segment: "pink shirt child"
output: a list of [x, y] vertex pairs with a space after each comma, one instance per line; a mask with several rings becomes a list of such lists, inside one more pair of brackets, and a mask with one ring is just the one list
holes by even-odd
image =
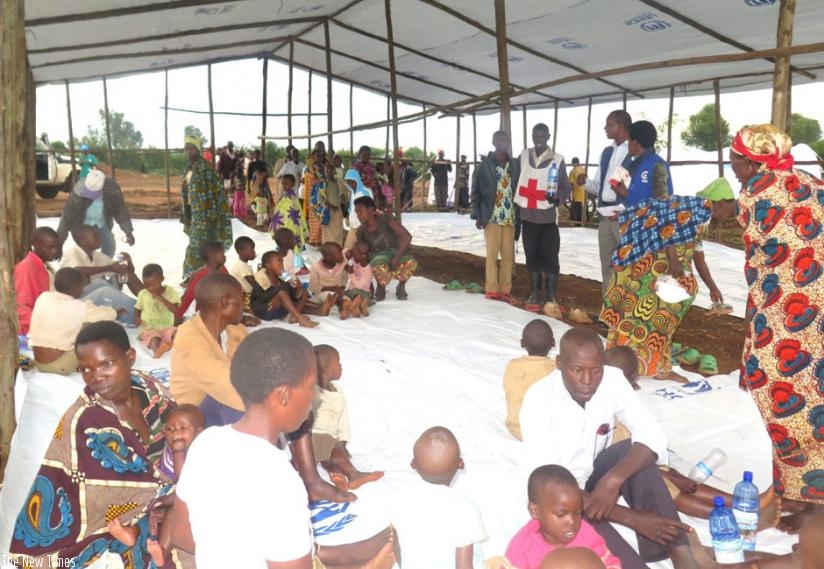
[[355, 290], [353, 289], [369, 291], [373, 278], [372, 268], [370, 264], [364, 266], [357, 263], [353, 263], [353, 272], [349, 274], [347, 290]]
[[[540, 532], [540, 523], [536, 520], [532, 519], [513, 537], [506, 551], [506, 558], [513, 566], [519, 569], [540, 569], [544, 557], [558, 547], [547, 543]], [[582, 547], [591, 550], [599, 556], [607, 569], [621, 569], [621, 561], [608, 550], [603, 538], [598, 534], [590, 524], [582, 520], [578, 534], [564, 547]]]
[[43, 260], [31, 250], [14, 268], [13, 274], [19, 329], [19, 334], [24, 335], [28, 333], [35, 301], [42, 293], [50, 290], [53, 278], [50, 269]]

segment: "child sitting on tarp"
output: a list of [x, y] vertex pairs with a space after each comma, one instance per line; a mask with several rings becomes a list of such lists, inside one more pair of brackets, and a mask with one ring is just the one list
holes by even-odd
[[299, 284], [285, 281], [281, 277], [284, 271], [283, 262], [284, 255], [280, 252], [270, 251], [262, 255], [262, 269], [256, 273], [251, 296], [251, 308], [256, 317], [269, 321], [289, 317], [289, 323], [297, 323], [302, 327], [315, 327], [319, 324], [313, 321], [303, 314], [309, 295]]
[[339, 380], [342, 374], [342, 368], [338, 351], [330, 345], [317, 345], [314, 349], [317, 361], [318, 382], [313, 403], [314, 422], [312, 426], [312, 443], [315, 457], [329, 474], [331, 480], [339, 488], [344, 491], [355, 489], [368, 482], [376, 480], [383, 476], [383, 472], [362, 472], [356, 469], [351, 461], [351, 456], [346, 447], [349, 436], [349, 421], [345, 397], [339, 386]]
[[204, 266], [192, 273], [189, 284], [180, 302], [176, 315], [178, 320], [182, 320], [187, 310], [195, 300], [196, 286], [204, 277], [212, 273], [217, 272], [228, 274], [225, 264], [226, 260], [223, 244], [219, 241], [205, 241], [200, 244], [199, 250], [201, 258], [204, 262]]
[[139, 333], [138, 338], [143, 346], [152, 352], [154, 358], [159, 358], [170, 350], [176, 330], [175, 323], [175, 316], [180, 303], [180, 297], [175, 289], [163, 285], [164, 276], [162, 266], [152, 263], [143, 267], [142, 276], [145, 288], [138, 293], [135, 309], [135, 324], [139, 326]]
[[372, 268], [369, 259], [370, 245], [364, 241], [357, 241], [351, 250], [343, 252], [348, 261], [345, 270], [349, 274], [343, 304], [344, 310], [348, 307], [350, 315], [356, 318], [362, 316], [369, 317], [369, 305], [371, 296], [373, 275]]
[[343, 303], [343, 294], [348, 275], [346, 271], [342, 249], [338, 243], [332, 242], [326, 242], [321, 247], [321, 260], [313, 264], [310, 270], [309, 283], [309, 290], [313, 296], [313, 302], [318, 305], [318, 312], [320, 316], [328, 316], [333, 306], [339, 306], [341, 321], [349, 317], [349, 307]]

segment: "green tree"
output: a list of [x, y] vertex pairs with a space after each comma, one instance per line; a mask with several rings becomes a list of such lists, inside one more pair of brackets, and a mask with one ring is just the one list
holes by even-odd
[[[681, 137], [685, 145], [707, 151], [717, 150], [716, 135], [715, 108], [715, 104], [707, 104], [697, 113], [689, 117], [688, 127], [682, 132]], [[721, 117], [721, 136], [722, 146], [727, 146], [731, 141], [730, 130], [728, 122]]]
[[822, 132], [820, 124], [818, 120], [806, 117], [798, 113], [792, 113], [789, 130], [790, 135], [794, 144], [804, 143], [809, 144], [815, 143], [821, 139]]
[[[124, 114], [109, 110], [109, 117], [110, 128], [112, 147], [116, 149], [131, 149], [140, 148], [143, 143], [143, 138], [141, 132], [135, 129], [134, 124], [124, 119]], [[89, 125], [87, 135], [80, 139], [81, 142], [87, 144], [91, 147], [106, 147], [106, 115], [104, 109], [99, 109], [98, 113], [100, 118], [100, 129], [94, 129]]]

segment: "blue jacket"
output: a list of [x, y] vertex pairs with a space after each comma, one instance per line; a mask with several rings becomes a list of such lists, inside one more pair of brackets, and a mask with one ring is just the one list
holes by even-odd
[[655, 153], [653, 149], [649, 149], [637, 157], [630, 166], [629, 171], [631, 177], [631, 181], [628, 191], [628, 195], [624, 203], [628, 207], [645, 200], [655, 197], [662, 198], [661, 191], [659, 191], [657, 196], [653, 186], [654, 169], [658, 163], [663, 164], [666, 169], [667, 175], [667, 195], [672, 196], [673, 192], [672, 178], [670, 174], [669, 167], [665, 160]]

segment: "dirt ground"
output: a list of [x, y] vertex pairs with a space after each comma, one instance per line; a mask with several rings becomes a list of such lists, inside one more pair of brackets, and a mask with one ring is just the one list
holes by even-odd
[[[674, 339], [701, 352], [714, 355], [717, 359], [720, 372], [726, 373], [739, 368], [745, 330], [743, 319], [731, 316], [707, 317], [705, 309], [693, 307], [676, 333]], [[461, 252], [447, 251], [432, 247], [412, 246], [419, 263], [418, 274], [443, 284], [455, 279], [465, 282], [478, 282], [483, 285], [485, 260], [481, 257]], [[132, 217], [146, 219], [167, 218], [169, 213], [165, 177], [118, 170], [116, 179], [121, 185]], [[566, 308], [580, 307], [592, 317], [599, 312], [601, 299], [600, 282], [563, 274], [559, 283], [558, 300]], [[513, 279], [513, 295], [516, 305], [521, 305], [529, 294], [528, 274], [524, 265], [518, 264]], [[61, 193], [52, 201], [36, 197], [36, 210], [39, 216], [60, 216], [67, 194]], [[177, 218], [180, 213], [179, 177], [173, 177], [171, 181], [171, 218]], [[722, 233], [722, 242], [735, 246], [740, 243], [734, 233], [734, 228], [725, 227]], [[598, 326], [592, 326], [600, 333]], [[460, 292], [449, 294], [466, 294]]]

